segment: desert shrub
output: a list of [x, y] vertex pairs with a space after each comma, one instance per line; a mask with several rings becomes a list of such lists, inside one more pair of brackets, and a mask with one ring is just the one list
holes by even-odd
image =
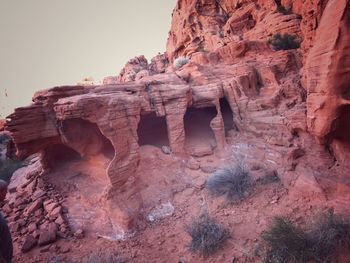
[[291, 35], [287, 34], [288, 33], [282, 35], [278, 33], [276, 34], [268, 40], [268, 44], [270, 44], [273, 48], [275, 50], [283, 50], [296, 49], [300, 47], [300, 42], [295, 35]]
[[227, 239], [229, 237], [229, 233], [223, 226], [219, 224], [206, 213], [203, 213], [198, 219], [194, 219], [191, 223], [185, 227], [186, 232], [190, 235], [192, 239], [189, 245], [189, 249], [193, 252], [197, 252], [203, 256], [206, 257], [210, 255], [216, 251]]
[[341, 249], [349, 245], [350, 245], [350, 221], [338, 215], [334, 215], [333, 212], [328, 212], [327, 214], [319, 216], [309, 234], [313, 245], [311, 250], [312, 252], [312, 259], [316, 262], [322, 263], [325, 262], [331, 262], [331, 259], [335, 259], [339, 253]]
[[262, 235], [263, 240], [265, 240], [270, 247], [270, 249], [267, 253], [265, 258], [265, 262], [268, 263], [301, 262], [299, 263], [305, 262], [306, 263], [309, 257], [310, 240], [304, 231], [293, 226], [293, 224], [286, 220], [279, 217], [275, 219], [273, 224], [269, 230], [265, 231]]
[[8, 159], [2, 160], [0, 162], [0, 179], [5, 181], [8, 182], [9, 182], [11, 178], [13, 173], [18, 169], [26, 165], [22, 162], [17, 160], [13, 160], [6, 158]]
[[107, 254], [99, 252], [94, 252], [89, 255], [83, 258], [81, 262], [82, 263], [126, 263], [127, 261], [119, 256], [115, 253]]
[[350, 221], [342, 217], [329, 212], [320, 216], [312, 227], [310, 231], [305, 231], [294, 226], [288, 221], [282, 218], [276, 218], [274, 223], [270, 228], [262, 234], [262, 238], [266, 241], [269, 246], [269, 249], [266, 255], [265, 260], [266, 263], [280, 263], [284, 262], [301, 263], [315, 262], [320, 263], [328, 263], [337, 258], [341, 249], [350, 245]]
[[252, 185], [252, 180], [247, 171], [240, 165], [226, 167], [219, 169], [212, 174], [208, 179], [206, 183], [206, 187], [213, 195], [218, 196], [226, 196], [227, 200], [232, 201], [238, 201], [244, 199], [249, 192]]
[[185, 57], [180, 57], [176, 59], [175, 59], [173, 64], [176, 69], [180, 69], [183, 66], [189, 62], [189, 59]]

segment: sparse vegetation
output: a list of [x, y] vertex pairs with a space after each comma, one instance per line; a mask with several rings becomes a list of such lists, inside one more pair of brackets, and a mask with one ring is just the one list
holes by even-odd
[[316, 224], [308, 232], [296, 227], [290, 222], [283, 218], [276, 218], [274, 223], [271, 228], [263, 233], [262, 238], [266, 241], [270, 248], [267, 253], [265, 259], [265, 263], [280, 263], [284, 262], [301, 263], [315, 262], [320, 263], [326, 263], [331, 262], [332, 259], [336, 259], [341, 249], [349, 245], [350, 243], [350, 221], [340, 216], [334, 215], [332, 211], [328, 213], [320, 216], [317, 220]]
[[179, 69], [185, 65], [189, 62], [189, 59], [185, 57], [180, 57], [176, 59], [175, 59], [173, 64], [176, 69]]
[[275, 50], [283, 50], [298, 49], [300, 46], [300, 42], [297, 38], [296, 36], [287, 34], [287, 33], [282, 35], [278, 33], [276, 34], [268, 40], [268, 44], [270, 44], [273, 48]]
[[331, 260], [336, 258], [342, 248], [350, 245], [350, 220], [344, 218], [338, 215], [334, 215], [331, 211], [326, 214], [319, 216], [309, 234], [313, 244], [312, 249], [312, 259], [318, 263], [322, 263], [331, 262]]
[[300, 229], [295, 227], [292, 223], [285, 219], [280, 217], [276, 218], [273, 224], [270, 229], [263, 233], [262, 237], [267, 243], [270, 247], [270, 249], [267, 253], [265, 260], [266, 263], [299, 262], [306, 262], [309, 257], [309, 251], [310, 243], [308, 236]]
[[239, 201], [243, 199], [247, 196], [252, 185], [252, 180], [247, 171], [240, 165], [236, 165], [234, 166], [230, 166], [219, 169], [208, 179], [206, 183], [206, 187], [213, 195], [218, 196], [226, 196], [228, 201]]
[[100, 253], [94, 252], [89, 255], [85, 257], [82, 259], [82, 263], [126, 263], [127, 261], [119, 256], [118, 254], [114, 253], [106, 255], [105, 253]]
[[199, 218], [192, 221], [190, 225], [187, 225], [185, 229], [187, 233], [191, 236], [192, 240], [189, 246], [190, 251], [197, 252], [203, 256], [206, 257], [213, 253], [226, 241], [229, 236], [229, 232], [223, 226], [219, 224], [206, 213], [203, 213]]

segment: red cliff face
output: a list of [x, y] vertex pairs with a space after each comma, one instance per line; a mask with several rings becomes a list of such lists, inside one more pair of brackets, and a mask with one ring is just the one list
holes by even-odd
[[[326, 0], [295, 1], [287, 0], [278, 1], [270, 0], [261, 0], [257, 1], [249, 0], [242, 1], [238, 0], [212, 1], [208, 0], [184, 0], [178, 2], [176, 7], [173, 12], [173, 20], [167, 44], [167, 52], [171, 60], [175, 57], [191, 55], [200, 50], [215, 51], [228, 45], [232, 45], [232, 41], [238, 43], [248, 41], [248, 42], [263, 41], [277, 32], [282, 33], [289, 33], [298, 35], [303, 39], [302, 46], [303, 53], [306, 53], [313, 44], [316, 30], [320, 22], [323, 11], [328, 1]], [[276, 11], [279, 5], [288, 12], [285, 13]]]

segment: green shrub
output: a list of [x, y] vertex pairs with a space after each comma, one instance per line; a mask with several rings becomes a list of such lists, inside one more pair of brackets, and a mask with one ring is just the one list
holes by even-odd
[[243, 199], [247, 196], [252, 185], [252, 180], [247, 171], [240, 165], [232, 166], [216, 170], [213, 175], [209, 177], [206, 183], [206, 188], [215, 196], [226, 196], [228, 201], [239, 201]]
[[297, 38], [296, 36], [287, 34], [287, 33], [282, 35], [278, 33], [268, 40], [268, 44], [270, 44], [273, 48], [275, 50], [281, 50], [298, 49], [300, 46], [300, 42]]
[[198, 218], [199, 219], [194, 219], [190, 224], [185, 227], [186, 232], [191, 236], [192, 240], [189, 246], [190, 251], [194, 252], [198, 252], [200, 254], [204, 257], [208, 256], [215, 252], [227, 239], [229, 237], [229, 233], [223, 226], [219, 224], [206, 213], [205, 213]]
[[282, 218], [276, 218], [273, 225], [261, 235], [268, 245], [269, 249], [264, 260], [267, 263], [306, 263], [310, 262], [323, 263], [328, 263], [332, 260], [336, 259], [342, 249], [350, 245], [350, 221], [342, 217], [329, 212], [329, 213], [321, 215], [313, 226], [310, 231], [304, 231], [294, 226], [288, 221]]
[[175, 59], [173, 64], [176, 69], [179, 69], [189, 62], [189, 59], [185, 57], [180, 57], [176, 59]]

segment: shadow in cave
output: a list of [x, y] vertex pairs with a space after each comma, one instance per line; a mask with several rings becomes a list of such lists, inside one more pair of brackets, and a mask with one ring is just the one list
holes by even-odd
[[114, 156], [114, 148], [110, 141], [102, 134], [100, 130], [96, 124], [82, 119], [70, 119], [62, 122], [60, 130], [63, 138], [70, 147], [81, 154], [81, 156], [86, 157], [102, 154], [109, 159], [112, 159]]
[[82, 159], [81, 155], [77, 152], [69, 147], [62, 144], [55, 144], [50, 146], [45, 149], [45, 157], [46, 165], [47, 165], [51, 168], [61, 167], [64, 164], [68, 162], [72, 162], [81, 161]]
[[211, 120], [217, 115], [216, 107], [209, 107], [205, 108], [188, 108], [185, 115], [184, 120], [185, 132], [186, 142], [186, 146], [195, 146], [201, 144], [208, 144], [215, 143], [215, 137], [210, 125]]
[[167, 132], [166, 117], [159, 117], [153, 112], [146, 115], [141, 115], [141, 116], [137, 131], [139, 140], [138, 141], [140, 146], [145, 145], [151, 145], [159, 147], [164, 146], [169, 146], [168, 134]]
[[338, 140], [348, 148], [350, 148], [350, 138], [349, 134], [350, 126], [350, 107], [343, 107], [341, 111], [341, 113], [337, 121], [337, 125], [333, 135], [333, 138]]
[[225, 134], [227, 137], [227, 132], [230, 130], [235, 129], [235, 126], [233, 120], [233, 113], [231, 108], [226, 98], [221, 98], [220, 101], [220, 106], [223, 119], [224, 123], [225, 130]]

